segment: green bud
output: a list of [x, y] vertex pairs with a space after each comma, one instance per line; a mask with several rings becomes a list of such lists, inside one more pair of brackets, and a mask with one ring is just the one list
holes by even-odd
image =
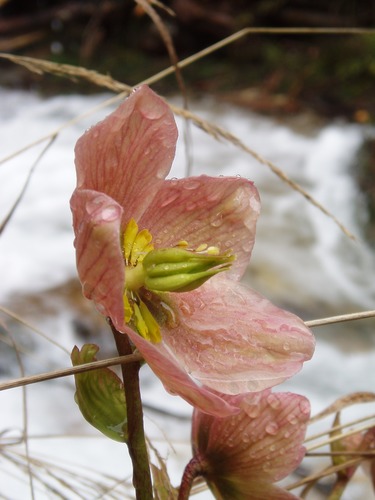
[[229, 269], [235, 257], [231, 253], [218, 254], [218, 249], [214, 247], [209, 249], [205, 252], [200, 252], [188, 250], [180, 247], [166, 248], [153, 250], [148, 253], [142, 262], [145, 275], [144, 282], [147, 289], [159, 292], [185, 292], [193, 290], [197, 288], [210, 278], [218, 273]]
[[[94, 370], [76, 374], [74, 375], [76, 387], [75, 400], [79, 407], [84, 418], [93, 426], [109, 438], [122, 442], [127, 442], [127, 414], [124, 390], [122, 382], [113, 371], [107, 368], [102, 368]], [[80, 351], [75, 345], [71, 355], [72, 364], [75, 366], [91, 362], [96, 360], [95, 356], [99, 348], [93, 344], [85, 344]]]

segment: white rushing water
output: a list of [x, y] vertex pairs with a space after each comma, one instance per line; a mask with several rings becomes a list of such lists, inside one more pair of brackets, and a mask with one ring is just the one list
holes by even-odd
[[[356, 235], [357, 241], [350, 241], [334, 223], [252, 157], [223, 141], [219, 143], [199, 129], [192, 128], [193, 174], [240, 175], [254, 180], [260, 192], [262, 208], [254, 251], [246, 277], [248, 283], [280, 305], [293, 310], [307, 319], [375, 308], [374, 253], [362, 239], [361, 225], [366, 218], [363, 201], [353, 179], [352, 171], [356, 168], [357, 153], [367, 135], [374, 132], [363, 126], [335, 123], [308, 128], [308, 133], [297, 132], [295, 121], [292, 126], [211, 101], [204, 101], [192, 107], [204, 117], [230, 131], [263, 157], [274, 162], [329, 210]], [[76, 281], [69, 199], [75, 183], [73, 160], [74, 143], [85, 129], [110, 112], [105, 109], [61, 131], [38, 163], [23, 200], [0, 238], [1, 303], [41, 329], [70, 352], [75, 342], [83, 344], [84, 340], [76, 337], [72, 324], [77, 323], [101, 330], [104, 324], [84, 318], [80, 299], [69, 295], [72, 280]], [[122, 445], [102, 439], [84, 422], [73, 401], [74, 387], [71, 379], [34, 385], [28, 389], [28, 433], [35, 438], [30, 440], [30, 453], [55, 458], [61, 466], [66, 460], [92, 467], [118, 478], [131, 471]], [[315, 413], [348, 392], [374, 390], [374, 320], [363, 321], [316, 329], [318, 340], [316, 354], [300, 374], [279, 389], [296, 391], [310, 398]], [[104, 100], [107, 96], [69, 96], [43, 100], [32, 94], [0, 89], [0, 158], [4, 158], [50, 132]], [[23, 358], [28, 373], [69, 366], [69, 356], [25, 327], [1, 315], [0, 324], [14, 333], [12, 338], [31, 354]], [[166, 434], [174, 444], [176, 453], [168, 451], [168, 461], [176, 485], [189, 454], [189, 423], [150, 411], [145, 422], [150, 434], [162, 441]], [[45, 141], [0, 165], [0, 216], [3, 220], [22, 187], [28, 172], [45, 147]], [[0, 393], [0, 433], [4, 431], [4, 439], [18, 437], [22, 426], [22, 396], [20, 388]], [[0, 456], [0, 498], [19, 500], [31, 498], [26, 474]], [[146, 369], [143, 382], [144, 400], [148, 405], [187, 417], [191, 409], [183, 401], [168, 395]], [[12, 349], [2, 344], [0, 351], [0, 374], [3, 380], [21, 375]], [[181, 138], [171, 177], [184, 175], [185, 161], [183, 144]], [[345, 498], [352, 500], [363, 496], [355, 486]], [[350, 412], [353, 417], [372, 410], [361, 407]], [[36, 487], [36, 499], [53, 498]], [[111, 350], [101, 332], [97, 343], [104, 342], [104, 349]], [[24, 451], [23, 445], [14, 445], [8, 449]], [[88, 493], [83, 498], [100, 498]], [[65, 498], [79, 498], [70, 493]], [[65, 434], [73, 437], [51, 437]], [[198, 498], [211, 498], [207, 493]], [[102, 482], [113, 484], [108, 478]]]

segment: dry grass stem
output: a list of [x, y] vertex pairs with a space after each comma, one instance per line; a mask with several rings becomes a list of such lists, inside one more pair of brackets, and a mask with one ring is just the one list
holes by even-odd
[[314, 327], [343, 322], [370, 318], [375, 317], [375, 310], [366, 311], [348, 314], [338, 316], [334, 316], [330, 318], [324, 318], [315, 320], [305, 321], [305, 324], [310, 327]]
[[[373, 420], [375, 419], [375, 415], [370, 415], [365, 417], [354, 420], [343, 424], [337, 425], [330, 427], [329, 432], [332, 432], [341, 430], [346, 428], [347, 427], [351, 427], [358, 424], [369, 420]], [[323, 431], [321, 432], [320, 432], [310, 436], [305, 439], [305, 443], [316, 440], [317, 439], [326, 435], [328, 431]], [[310, 419], [310, 424], [312, 423]]]
[[[85, 117], [96, 110], [114, 103], [130, 93], [132, 87], [116, 81], [109, 77], [84, 68], [70, 65], [62, 65], [42, 60], [8, 54], [0, 54], [0, 57], [7, 59], [24, 66], [31, 71], [38, 72], [48, 72], [60, 76], [82, 78], [100, 86], [122, 94], [106, 101], [89, 112], [79, 116], [63, 125], [52, 133], [54, 135], [63, 129]], [[280, 168], [257, 153], [231, 133], [201, 118], [188, 110], [170, 105], [173, 112], [189, 120], [217, 140], [224, 139], [253, 157], [259, 163], [266, 166], [285, 183], [298, 192], [308, 201], [328, 217], [332, 219], [339, 228], [351, 239], [355, 239], [354, 235], [331, 213], [300, 186], [286, 175]], [[221, 47], [252, 33], [287, 33], [287, 30], [269, 30], [259, 31], [247, 28], [225, 39], [219, 47], [217, 43], [206, 49], [206, 53], [201, 50], [199, 58], [204, 57]], [[375, 33], [375, 30], [334, 30], [324, 30], [325, 33], [342, 34]], [[50, 136], [46, 136], [21, 149], [12, 155], [0, 160], [0, 164], [35, 145], [45, 140]], [[289, 31], [296, 34], [319, 33], [323, 32], [303, 28]], [[178, 63], [179, 68], [197, 61], [188, 58], [188, 62], [185, 60]], [[156, 81], [156, 75], [152, 80], [148, 79], [141, 82], [149, 84]], [[164, 78], [164, 74], [159, 73], [157, 78]], [[171, 66], [170, 72], [175, 71], [175, 66]]]
[[6, 226], [9, 222], [14, 214], [16, 209], [22, 200], [35, 170], [41, 159], [57, 137], [56, 135], [53, 135], [38, 157], [31, 167], [29, 171], [23, 186], [12, 206], [8, 213], [2, 222], [0, 226], [0, 235], [2, 234]]
[[0, 384], [0, 391], [37, 383], [44, 381], [60, 378], [91, 370], [129, 363], [143, 360], [140, 354], [135, 353], [134, 355], [121, 356], [93, 362], [68, 368], [25, 377], [8, 381]]
[[299, 487], [318, 480], [324, 477], [328, 476], [345, 469], [354, 465], [360, 464], [362, 461], [362, 457], [349, 460], [342, 464], [337, 465], [328, 467], [325, 469], [316, 473], [309, 475], [302, 479], [285, 487], [288, 490], [292, 490]]
[[22, 317], [5, 307], [0, 305], [0, 311], [18, 322], [52, 344], [62, 350], [67, 354], [70, 355], [70, 351], [69, 351], [58, 342], [52, 338], [35, 326], [28, 322], [23, 319]]
[[324, 410], [313, 416], [310, 420], [311, 423], [315, 422], [324, 418], [334, 413], [338, 413], [343, 409], [353, 405], [365, 403], [374, 402], [375, 400], [375, 393], [369, 392], [355, 392], [342, 397], [338, 398], [335, 402], [330, 405]]
[[[76, 373], [81, 373], [85, 371], [117, 365], [126, 362], [132, 362], [141, 360], [143, 358], [138, 354], [133, 354], [134, 358], [125, 356], [116, 357], [105, 360], [97, 361], [74, 367], [44, 373], [13, 380], [0, 384], [0, 391], [36, 383], [52, 379], [73, 375]], [[15, 315], [6, 309], [0, 306], [0, 310], [10, 315], [16, 319], [21, 320], [17, 315]], [[50, 341], [51, 339], [37, 329], [33, 328], [32, 329], [45, 338]], [[359, 316], [351, 314], [351, 321], [358, 319], [364, 319], [361, 317], [352, 317], [354, 316]], [[327, 318], [327, 324], [332, 324], [334, 317]], [[362, 393], [368, 395], [369, 401], [373, 397], [375, 397], [372, 393]], [[317, 326], [322, 326], [326, 324], [322, 318]], [[311, 420], [314, 421], [319, 418], [323, 418], [320, 413]], [[374, 311], [369, 311], [366, 313], [371, 313], [370, 317], [375, 315]], [[340, 322], [342, 321], [343, 315], [338, 316]], [[325, 412], [333, 412], [333, 410], [326, 409]], [[361, 401], [357, 400], [356, 402], [363, 402], [363, 399]], [[309, 326], [309, 321], [305, 323]], [[324, 413], [324, 416], [330, 413]], [[363, 394], [362, 398], [366, 397]], [[359, 315], [364, 313], [358, 313]], [[24, 324], [29, 325], [23, 322]]]
[[[171, 66], [140, 83], [151, 85], [174, 73], [184, 100], [184, 108], [169, 104], [173, 112], [184, 119], [187, 125], [192, 123], [216, 140], [227, 142], [254, 158], [257, 162], [271, 170], [280, 180], [299, 193], [310, 203], [333, 221], [347, 237], [355, 239], [353, 235], [337, 218], [274, 163], [264, 158], [233, 134], [187, 109], [187, 97], [181, 70], [203, 58], [247, 36], [284, 34], [305, 35], [313, 34], [336, 35], [356, 35], [375, 34], [375, 29], [349, 28], [246, 28], [184, 59], [179, 61], [169, 32], [152, 5], [166, 7], [155, 0], [135, 0], [151, 18], [157, 28], [170, 56]], [[30, 456], [27, 413], [26, 391], [23, 389], [23, 423], [22, 436], [16, 440], [0, 434], [0, 458], [17, 466], [20, 471], [28, 475], [32, 500], [42, 490], [57, 498], [66, 498], [66, 491], [73, 492], [79, 498], [105, 498], [117, 500], [131, 497], [131, 483], [88, 468], [82, 471], [77, 466], [63, 467], [60, 460], [58, 464]], [[35, 58], [2, 53], [0, 57], [24, 67], [29, 71], [41, 74], [48, 73], [73, 80], [83, 79], [99, 87], [107, 89], [118, 94], [64, 123], [53, 131], [0, 160], [0, 165], [39, 144], [47, 142], [43, 150], [31, 167], [25, 182], [17, 198], [0, 226], [0, 236], [22, 199], [37, 165], [56, 137], [66, 128], [104, 108], [116, 104], [130, 93], [134, 88], [105, 75], [82, 67], [65, 64], [59, 64]], [[312, 474], [288, 486], [288, 491], [305, 485], [374, 457], [374, 451], [313, 451], [349, 436], [363, 432], [375, 426], [375, 414], [343, 424], [330, 427], [325, 431], [306, 438], [305, 443], [311, 443], [307, 448], [307, 457], [346, 456], [352, 458], [341, 464], [330, 466], [320, 472]], [[0, 384], [0, 391], [60, 378], [88, 371], [143, 360], [139, 353], [111, 358], [86, 364], [25, 377], [20, 353], [21, 349], [10, 334], [10, 339], [3, 340], [14, 348], [22, 377]], [[340, 398], [327, 408], [310, 419], [311, 424], [352, 405], [375, 401], [375, 393], [361, 392]], [[314, 327], [375, 317], [375, 310], [372, 310], [307, 321], [306, 326]], [[69, 351], [47, 335], [5, 307], [0, 306], [0, 311], [28, 328], [61, 349], [69, 355]], [[208, 489], [201, 478], [194, 483], [192, 495]], [[24, 454], [19, 453], [13, 448], [17, 445], [24, 446]], [[26, 41], [20, 37], [12, 42], [21, 46]], [[352, 428], [332, 437], [332, 431], [340, 431], [348, 427]], [[165, 464], [155, 449], [161, 469]], [[185, 128], [185, 145], [189, 144], [189, 136]], [[191, 164], [187, 145], [188, 173]], [[41, 35], [30, 33], [28, 38]], [[121, 491], [114, 490], [121, 487]]]
[[375, 422], [371, 422], [361, 426], [360, 426], [345, 433], [329, 437], [328, 438], [310, 446], [306, 448], [308, 453], [309, 452], [319, 448], [327, 445], [334, 442], [339, 441], [344, 438], [354, 435], [367, 430], [373, 427], [374, 427]]
[[330, 457], [337, 456], [341, 457], [342, 456], [355, 457], [370, 458], [375, 457], [375, 451], [338, 451], [336, 452], [310, 452], [306, 453], [307, 458], [308, 457]]

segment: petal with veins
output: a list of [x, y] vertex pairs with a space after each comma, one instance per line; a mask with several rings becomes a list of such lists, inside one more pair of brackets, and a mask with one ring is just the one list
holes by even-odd
[[114, 322], [122, 324], [124, 320], [124, 305], [122, 300], [125, 280], [125, 273], [124, 262], [120, 242], [120, 228], [123, 210], [121, 206], [111, 198], [104, 194], [89, 190], [76, 190], [71, 199], [71, 207], [73, 215], [73, 225], [75, 232], [75, 241], [77, 269], [82, 286], [84, 295], [89, 299], [93, 300], [101, 313], [112, 318]]
[[230, 249], [237, 258], [226, 275], [238, 279], [242, 276], [247, 266], [254, 243], [256, 222], [260, 209], [260, 204], [258, 192], [253, 183], [244, 179], [233, 177], [222, 177], [216, 178], [203, 176], [176, 180], [167, 180], [162, 186], [140, 221], [140, 226], [148, 228], [153, 234], [155, 247], [168, 247], [176, 245], [180, 240], [186, 240], [191, 248], [195, 248], [204, 243], [210, 246], [217, 246], [223, 254]]
[[305, 397], [290, 393], [272, 393], [267, 390], [260, 393], [229, 397], [225, 397], [227, 401], [240, 406], [241, 410], [238, 414], [229, 417], [219, 418], [195, 410], [193, 416], [192, 438], [194, 456], [200, 460], [205, 470], [204, 475], [214, 491], [218, 491], [222, 498], [257, 500], [272, 499], [288, 499], [297, 497], [271, 484], [285, 477], [297, 468], [305, 453], [303, 443], [310, 412], [310, 404]]
[[77, 188], [89, 189], [105, 193], [119, 203], [123, 208], [126, 221], [132, 217], [137, 220], [158, 191], [170, 169], [174, 156], [177, 137], [177, 130], [172, 112], [167, 104], [147, 87], [142, 86], [131, 94], [117, 109], [104, 120], [88, 130], [78, 141], [75, 149], [77, 178]]
[[172, 328], [163, 327], [163, 341], [174, 354], [178, 361], [192, 377], [211, 389], [228, 394], [257, 391], [271, 387], [282, 382], [296, 373], [301, 369], [303, 362], [311, 358], [315, 345], [314, 338], [310, 331], [298, 317], [277, 307], [256, 292], [236, 282], [220, 277], [215, 277], [193, 292], [169, 295], [166, 300], [176, 315], [176, 321]]

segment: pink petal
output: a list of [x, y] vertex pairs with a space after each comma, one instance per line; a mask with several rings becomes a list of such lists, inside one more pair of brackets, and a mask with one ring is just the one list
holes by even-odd
[[254, 243], [256, 222], [260, 209], [259, 195], [257, 190], [251, 182], [244, 179], [233, 177], [223, 177], [217, 178], [204, 176], [175, 180], [169, 180], [164, 183], [146, 212], [140, 220], [140, 226], [149, 229], [154, 237], [154, 243], [156, 247], [168, 247], [176, 245], [180, 240], [186, 240], [191, 248], [195, 248], [204, 242], [210, 246], [218, 246], [223, 253], [231, 249], [236, 256], [236, 260], [228, 273], [232, 277], [238, 279], [243, 275], [248, 263]]
[[184, 399], [189, 403], [200, 410], [220, 417], [234, 414], [239, 411], [238, 406], [233, 405], [218, 395], [206, 388], [200, 386], [193, 381], [174, 358], [172, 353], [168, 351], [163, 343], [153, 344], [145, 340], [132, 330], [126, 327], [126, 332], [141, 353], [148, 364], [164, 385], [167, 391], [174, 395], [178, 395]]
[[124, 213], [127, 220], [131, 217], [137, 219], [151, 201], [160, 187], [169, 171], [174, 157], [177, 138], [177, 130], [173, 115], [166, 103], [146, 86], [142, 86], [135, 91], [111, 114], [107, 118], [90, 129], [79, 139], [75, 148], [77, 176], [77, 187], [102, 192], [116, 200], [124, 209]]
[[219, 277], [215, 277], [197, 289], [189, 293], [171, 294], [165, 299], [176, 315], [175, 324], [169, 329], [167, 324], [163, 331], [163, 341], [184, 369], [196, 380], [203, 385], [222, 393], [233, 394], [263, 390], [282, 382], [296, 373], [301, 369], [303, 362], [311, 358], [314, 350], [314, 338], [310, 331], [298, 317], [275, 306], [256, 292], [236, 282]]
[[229, 498], [241, 498], [239, 493], [251, 495], [242, 498], [260, 499], [267, 498], [295, 498], [289, 494], [281, 494], [280, 490], [270, 490], [271, 484], [285, 477], [297, 468], [305, 453], [303, 442], [310, 413], [310, 405], [307, 399], [302, 396], [290, 393], [271, 394], [269, 390], [258, 393], [226, 398], [229, 402], [241, 405], [241, 413], [225, 418], [217, 418], [195, 410], [193, 416], [192, 438], [194, 455], [207, 465], [207, 480], [214, 483], [221, 492], [231, 489], [237, 493]]
[[73, 225], [75, 233], [76, 260], [79, 277], [83, 287], [83, 292], [86, 297], [94, 301], [98, 309], [103, 315], [111, 317], [113, 321], [122, 324], [124, 320], [123, 292], [125, 279], [124, 262], [120, 245], [120, 228], [123, 210], [116, 201], [104, 194], [95, 191], [78, 189], [74, 191], [71, 200], [71, 207], [73, 215]]

